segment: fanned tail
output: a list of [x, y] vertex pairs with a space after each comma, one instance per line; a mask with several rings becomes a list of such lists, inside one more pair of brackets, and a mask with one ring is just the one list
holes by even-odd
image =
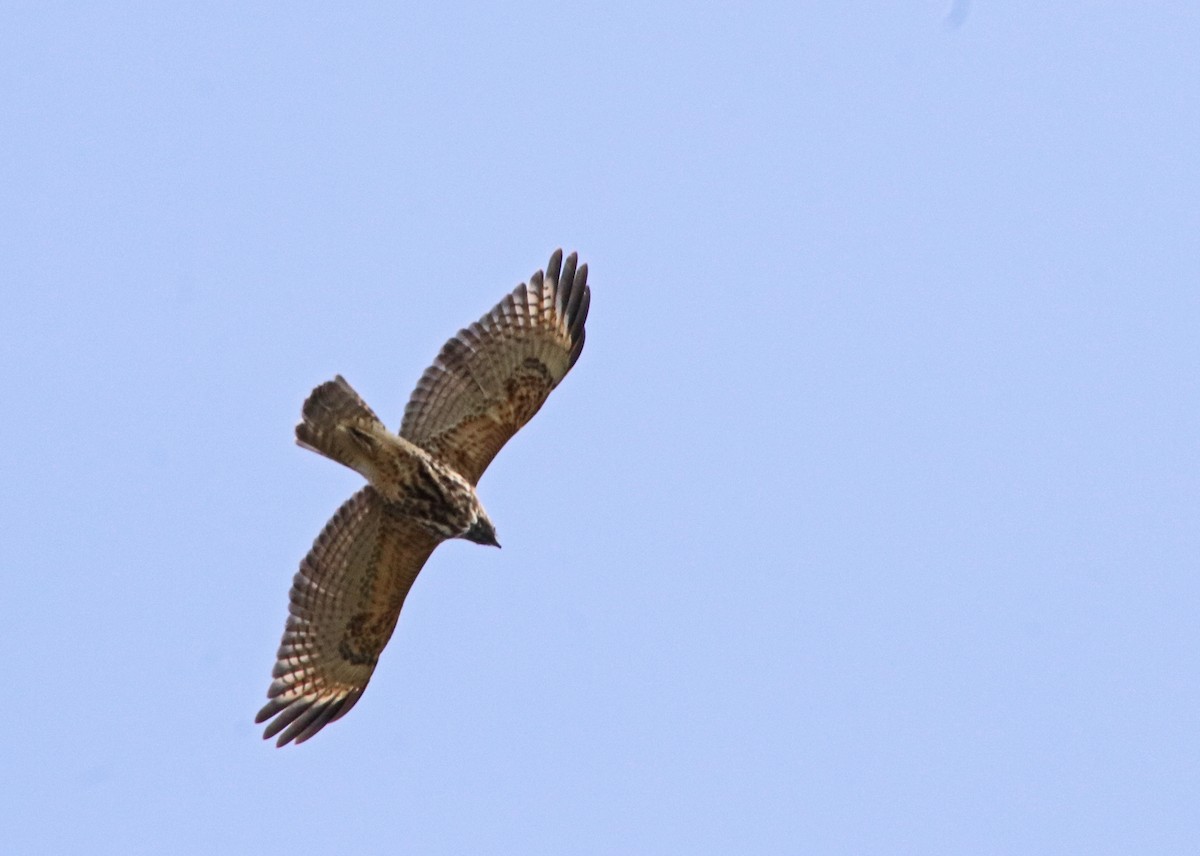
[[302, 420], [295, 428], [296, 440], [299, 445], [367, 475], [371, 472], [380, 436], [386, 434], [386, 429], [382, 422], [343, 377], [338, 375], [335, 379], [324, 383], [315, 388], [303, 405]]

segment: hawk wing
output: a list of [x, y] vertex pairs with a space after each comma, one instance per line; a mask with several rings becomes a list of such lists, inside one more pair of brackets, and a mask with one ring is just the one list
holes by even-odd
[[476, 322], [450, 339], [422, 376], [406, 407], [399, 434], [452, 466], [474, 486], [499, 450], [536, 412], [578, 359], [585, 341], [585, 324], [590, 302], [586, 265], [577, 268], [577, 254], [571, 254], [563, 267], [559, 249], [550, 258], [545, 274], [540, 270]]
[[324, 528], [293, 579], [288, 619], [268, 692], [269, 701], [256, 716], [257, 724], [272, 719], [265, 730], [264, 739], [280, 734], [277, 745], [304, 741], [351, 709], [365, 690], [380, 654], [392, 634], [407, 593], [438, 541], [416, 524], [389, 510], [373, 488], [368, 485], [346, 501]]

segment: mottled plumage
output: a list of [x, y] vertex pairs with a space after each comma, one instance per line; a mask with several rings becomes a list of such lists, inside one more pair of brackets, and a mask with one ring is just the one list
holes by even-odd
[[391, 433], [342, 376], [318, 386], [305, 402], [296, 434], [297, 443], [360, 472], [369, 483], [345, 503], [323, 529], [293, 580], [288, 618], [266, 703], [255, 722], [269, 721], [263, 737], [278, 736], [277, 745], [303, 741], [350, 710], [364, 692], [380, 654], [392, 634], [406, 596], [421, 568], [439, 542], [455, 537], [497, 546], [495, 530], [473, 489], [497, 452], [537, 411], [580, 356], [590, 298], [586, 265], [577, 268], [574, 253], [563, 262], [561, 251], [554, 252], [546, 269], [515, 289], [482, 318], [450, 339], [419, 381], [407, 405], [399, 434]]

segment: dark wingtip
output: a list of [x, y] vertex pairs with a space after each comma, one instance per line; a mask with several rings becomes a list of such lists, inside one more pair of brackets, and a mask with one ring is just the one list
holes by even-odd
[[563, 252], [561, 248], [557, 248], [551, 255], [547, 265], [546, 272], [548, 278], [557, 283], [562, 264]]
[[[556, 288], [560, 279], [560, 275], [562, 264], [562, 248], [555, 250], [551, 255], [544, 272], [544, 281], [553, 288]], [[534, 275], [540, 282], [543, 278], [543, 271], [538, 271]]]
[[590, 308], [590, 288], [585, 286], [582, 290], [582, 295], [574, 314], [569, 321], [570, 326], [569, 329], [572, 339], [577, 339], [582, 338], [584, 331], [584, 327]]
[[289, 701], [279, 697], [272, 698], [256, 715], [255, 721], [258, 725], [271, 719], [264, 730], [263, 739], [268, 740], [278, 735], [275, 746], [282, 747], [289, 743], [299, 744], [309, 739], [331, 722], [341, 718], [352, 709], [361, 697], [363, 688], [350, 689], [343, 695], [336, 694], [313, 697], [294, 698]]
[[[556, 286], [558, 311], [565, 322], [572, 341], [578, 345], [590, 302], [590, 290], [587, 285], [588, 267], [586, 263], [579, 266], [577, 252], [572, 252], [566, 259], [559, 276], [548, 278]], [[562, 251], [557, 249], [550, 260], [556, 262], [561, 259]]]
[[255, 724], [261, 724], [275, 715], [288, 706], [288, 703], [275, 696], [257, 712], [255, 719]]
[[578, 261], [577, 253], [572, 252], [564, 261], [560, 276], [558, 280], [559, 287], [569, 289], [573, 288], [575, 280]]

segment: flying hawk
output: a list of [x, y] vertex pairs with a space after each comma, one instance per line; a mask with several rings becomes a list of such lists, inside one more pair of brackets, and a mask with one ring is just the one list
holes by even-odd
[[399, 434], [393, 434], [340, 375], [316, 388], [302, 407], [302, 420], [296, 427], [297, 444], [358, 471], [369, 483], [342, 505], [322, 531], [293, 579], [288, 617], [265, 706], [256, 715], [257, 724], [270, 720], [263, 738], [278, 736], [277, 746], [306, 741], [327, 724], [346, 714], [361, 696], [394, 629], [407, 593], [435, 547], [453, 537], [498, 547], [495, 530], [474, 488], [499, 449], [533, 416], [581, 355], [590, 300], [586, 265], [578, 267], [575, 253], [563, 261], [560, 249], [551, 256], [545, 273], [538, 271], [479, 320], [450, 339], [420, 379], [406, 407]]

